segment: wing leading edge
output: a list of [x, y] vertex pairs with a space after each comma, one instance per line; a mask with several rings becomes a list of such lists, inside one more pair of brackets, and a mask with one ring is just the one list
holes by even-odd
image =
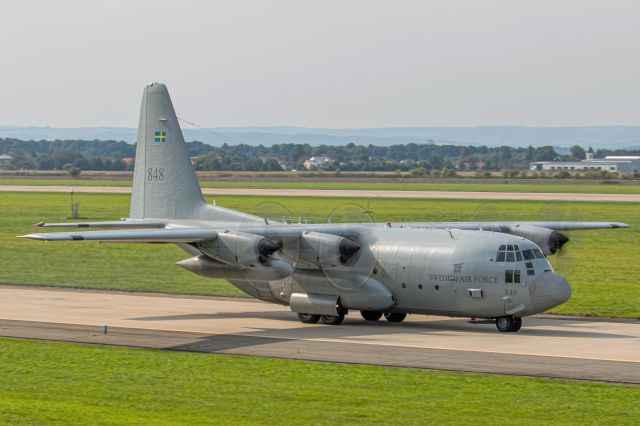
[[629, 224], [614, 222], [581, 222], [559, 221], [510, 221], [506, 222], [410, 222], [394, 223], [393, 226], [398, 226], [418, 228], [441, 229], [485, 230], [493, 230], [498, 231], [502, 227], [512, 227], [520, 225], [534, 226], [559, 231], [563, 230], [602, 229], [629, 228]]
[[43, 233], [29, 234], [17, 237], [20, 238], [48, 241], [96, 241], [109, 242], [132, 243], [188, 243], [201, 242], [215, 239], [218, 235], [217, 231], [210, 229], [187, 228], [189, 229], [141, 229], [100, 231]]

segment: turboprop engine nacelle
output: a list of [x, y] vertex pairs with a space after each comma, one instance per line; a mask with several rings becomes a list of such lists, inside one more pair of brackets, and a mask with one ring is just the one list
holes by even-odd
[[550, 255], [554, 254], [565, 244], [569, 241], [569, 238], [560, 232], [544, 228], [527, 225], [514, 225], [516, 226], [511, 226], [504, 232], [525, 238], [537, 244], [541, 249], [545, 255]]
[[359, 245], [350, 239], [330, 234], [314, 232], [305, 232], [300, 236], [299, 258], [307, 262], [323, 266], [333, 266], [347, 263], [352, 256], [360, 249]]
[[277, 243], [267, 238], [257, 235], [247, 233], [227, 231], [219, 234], [216, 239], [197, 245], [197, 248], [206, 255], [216, 260], [225, 264], [242, 267], [254, 267], [258, 265], [267, 263], [270, 259], [271, 255], [280, 249]]

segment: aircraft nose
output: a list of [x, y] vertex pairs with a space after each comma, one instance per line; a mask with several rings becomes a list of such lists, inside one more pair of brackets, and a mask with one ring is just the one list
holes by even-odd
[[534, 280], [530, 288], [530, 299], [533, 307], [536, 312], [543, 312], [554, 307], [562, 304], [568, 301], [571, 296], [571, 288], [567, 281], [562, 277], [550, 271], [542, 274]]

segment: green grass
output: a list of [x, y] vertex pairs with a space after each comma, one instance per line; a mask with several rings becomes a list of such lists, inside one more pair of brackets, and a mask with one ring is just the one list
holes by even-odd
[[[262, 180], [253, 182], [237, 181], [201, 181], [201, 187], [206, 188], [240, 188], [263, 189], [307, 189], [328, 190], [332, 189], [343, 190], [377, 190], [430, 191], [477, 192], [573, 193], [639, 194], [640, 194], [640, 185], [632, 185], [612, 184], [604, 185], [584, 184], [579, 181], [568, 181], [564, 184], [548, 183], [543, 180], [532, 180], [527, 183], [508, 184], [490, 183], [485, 183], [481, 180], [470, 181], [469, 183], [431, 183], [413, 182], [409, 179], [386, 182], [372, 182], [352, 180], [345, 182], [305, 182], [303, 177], [295, 181], [293, 177], [291, 181], [266, 181]], [[0, 179], [0, 185], [58, 186], [105, 186], [124, 187], [131, 186], [131, 182], [127, 180], [69, 179], [31, 179], [17, 178], [15, 179]]]
[[534, 424], [627, 425], [637, 424], [640, 413], [640, 387], [533, 378], [444, 372], [217, 355], [8, 339], [0, 339], [0, 423], [9, 425], [90, 424], [150, 424], [154, 425], [217, 424], [251, 425], [262, 424], [419, 424], [530, 425]]
[[[557, 271], [568, 279], [573, 288], [573, 298], [566, 304], [556, 308], [552, 312], [562, 314], [640, 318], [640, 265], [638, 254], [638, 242], [640, 234], [640, 203], [582, 203], [554, 204], [530, 201], [501, 201], [488, 203], [474, 200], [345, 199], [341, 198], [245, 197], [215, 197], [219, 205], [277, 219], [285, 215], [310, 217], [315, 223], [324, 222], [331, 215], [338, 221], [373, 221], [377, 222], [483, 220], [555, 220], [616, 221], [630, 223], [630, 229], [582, 231], [567, 234], [573, 239], [565, 248], [561, 257], [552, 257]], [[198, 277], [173, 264], [189, 256], [172, 245], [155, 245], [76, 243], [46, 243], [16, 239], [15, 236], [35, 231], [29, 226], [40, 221], [65, 221], [69, 211], [68, 194], [30, 193], [1, 193], [0, 198], [0, 240], [0, 283], [33, 284], [121, 290], [239, 296], [243, 294], [225, 281]], [[117, 219], [128, 215], [129, 196], [121, 194], [77, 194], [76, 199], [81, 202], [81, 214], [88, 220], [96, 221]]]

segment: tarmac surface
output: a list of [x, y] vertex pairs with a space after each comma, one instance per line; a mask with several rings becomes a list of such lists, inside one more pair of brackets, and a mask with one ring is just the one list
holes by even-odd
[[524, 319], [523, 327], [519, 333], [501, 333], [488, 321], [471, 322], [467, 319], [413, 315], [400, 325], [382, 320], [375, 323], [364, 321], [357, 312], [352, 312], [341, 326], [301, 324], [288, 308], [249, 299], [179, 296], [16, 286], [0, 286], [0, 336], [16, 337], [176, 350], [348, 363], [574, 379], [636, 384], [640, 384], [640, 321], [538, 316]]
[[[369, 190], [323, 190], [301, 189], [260, 189], [238, 188], [202, 188], [202, 192], [206, 195], [272, 196], [311, 197], [348, 197], [371, 198], [436, 199], [465, 199], [488, 200], [525, 200], [558, 201], [633, 202], [640, 202], [640, 194], [599, 194], [577, 193], [545, 193], [479, 192], [415, 191]], [[72, 190], [77, 193], [131, 193], [131, 187], [84, 187], [62, 186], [0, 186], [0, 192], [39, 192], [68, 193]]]

